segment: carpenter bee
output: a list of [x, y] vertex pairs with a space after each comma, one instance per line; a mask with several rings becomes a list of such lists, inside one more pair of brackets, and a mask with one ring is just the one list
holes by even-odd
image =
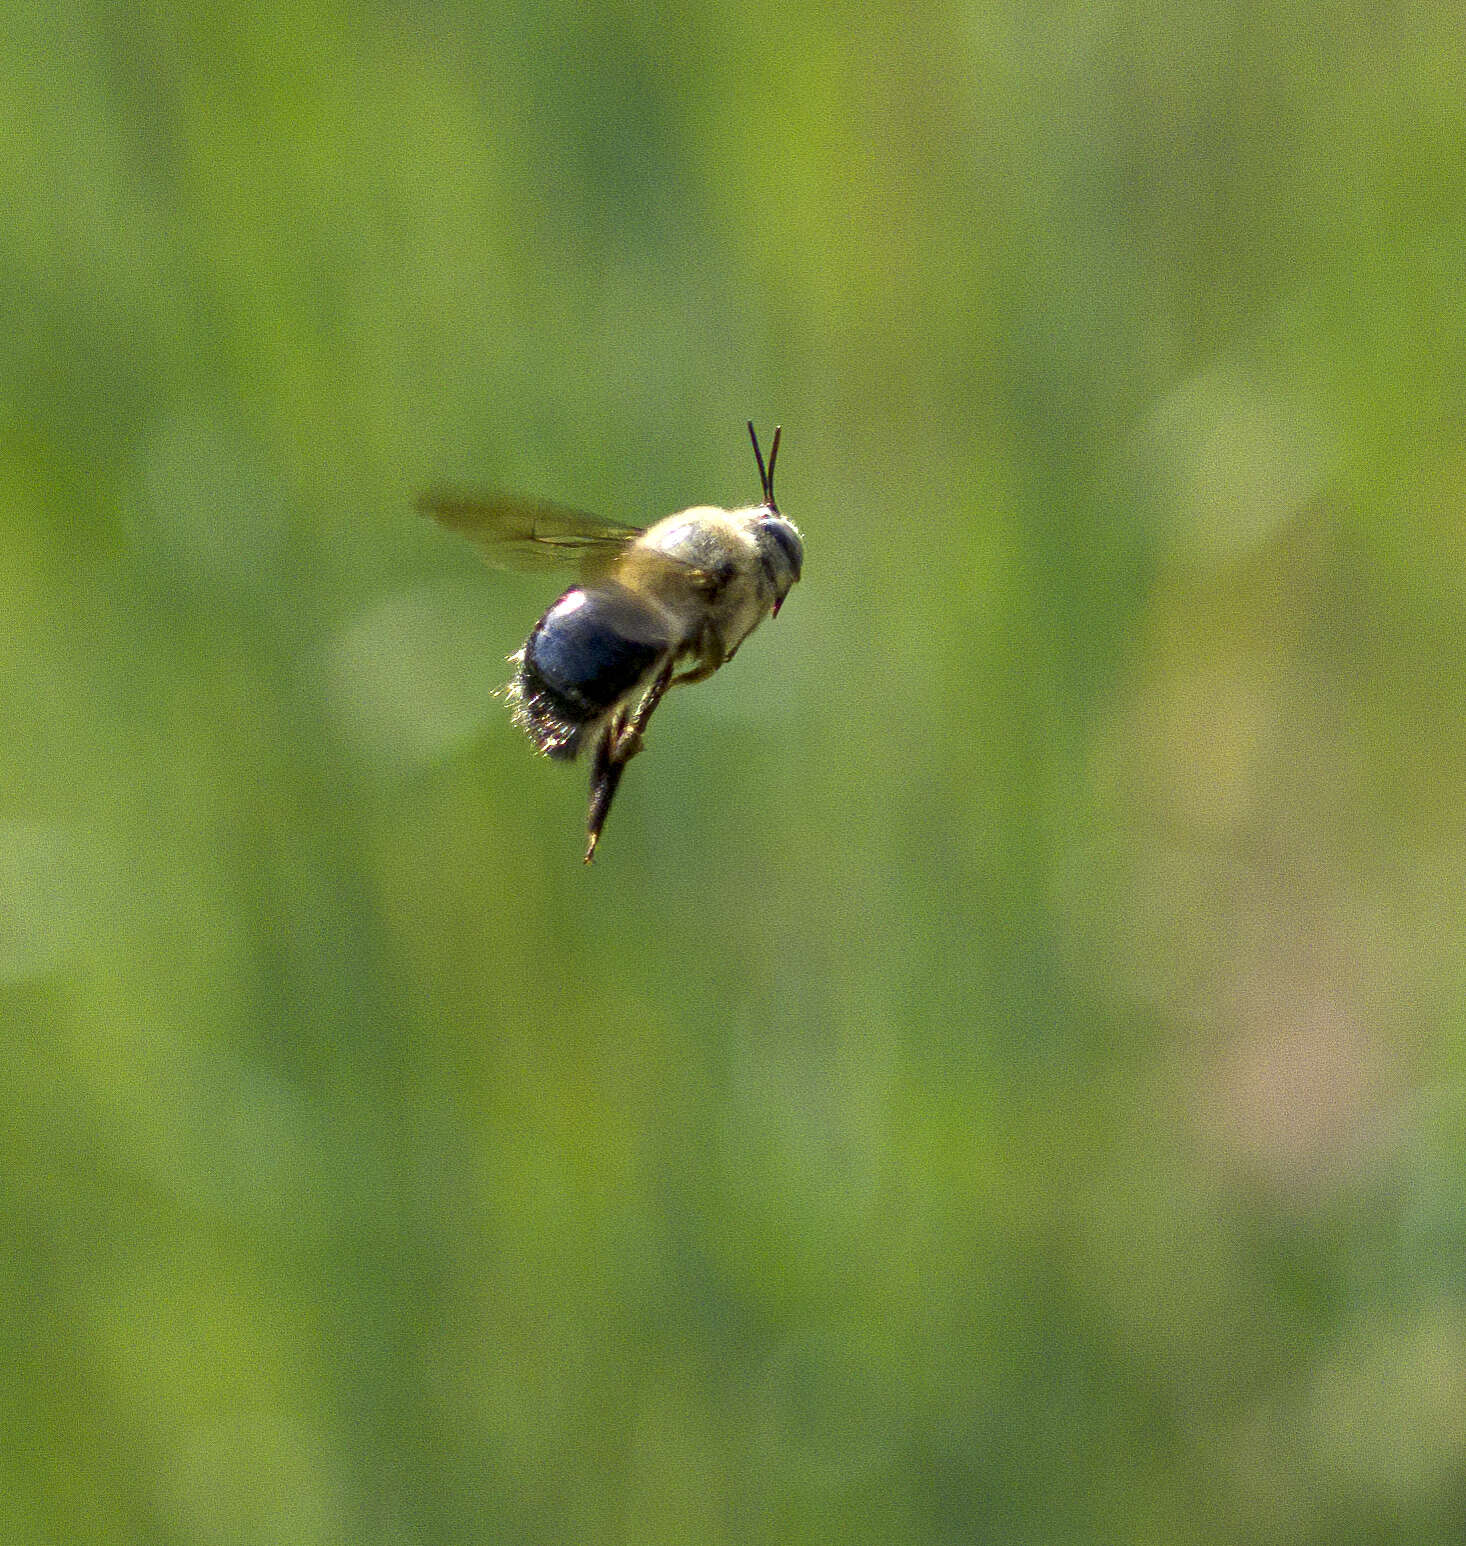
[[776, 616], [803, 567], [801, 532], [777, 507], [772, 486], [781, 430], [775, 430], [766, 466], [752, 422], [748, 427], [760, 476], [762, 504], [731, 511], [711, 506], [694, 506], [643, 528], [615, 523], [551, 504], [498, 495], [475, 496], [441, 489], [419, 499], [419, 510], [479, 544], [491, 564], [542, 569], [558, 562], [580, 563], [581, 581], [551, 604], [511, 662], [516, 671], [505, 693], [515, 720], [542, 753], [557, 760], [572, 760], [588, 748], [591, 755], [585, 863], [591, 862], [626, 763], [640, 750], [648, 721], [669, 687], [703, 680], [728, 661], [765, 616]]

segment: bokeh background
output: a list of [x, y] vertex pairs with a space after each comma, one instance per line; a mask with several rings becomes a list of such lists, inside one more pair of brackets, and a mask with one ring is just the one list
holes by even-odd
[[[1466, 36], [1450, 3], [711, 3], [9, 4], [0, 43], [0, 1061], [0, 1536], [9, 1544], [432, 1546], [436, 1543], [1455, 1543], [1466, 1526]], [[554, 582], [491, 572], [410, 505], [442, 479], [515, 488], [640, 522], [692, 503], [754, 500], [747, 418], [785, 426], [779, 494], [807, 535], [806, 581], [727, 671], [662, 708], [590, 870], [582, 869], [583, 775], [535, 760], [492, 694]]]

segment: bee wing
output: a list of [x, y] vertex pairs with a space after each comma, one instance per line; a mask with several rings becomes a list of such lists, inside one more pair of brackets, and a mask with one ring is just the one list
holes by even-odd
[[643, 528], [623, 524], [547, 502], [498, 493], [475, 493], [441, 487], [418, 498], [417, 510], [476, 543], [488, 562], [496, 566], [527, 570], [543, 570], [566, 564], [578, 564], [588, 577], [605, 572]]

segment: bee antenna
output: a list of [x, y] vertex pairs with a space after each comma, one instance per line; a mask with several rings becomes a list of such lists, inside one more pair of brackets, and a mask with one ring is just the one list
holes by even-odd
[[776, 459], [781, 438], [781, 426], [776, 426], [766, 467], [752, 421], [748, 421], [748, 427], [760, 475], [762, 489], [768, 508], [778, 515], [773, 488], [773, 479]]

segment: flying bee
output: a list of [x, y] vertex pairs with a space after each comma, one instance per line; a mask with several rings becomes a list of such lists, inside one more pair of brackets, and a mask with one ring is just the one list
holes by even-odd
[[710, 506], [694, 506], [645, 528], [622, 525], [554, 505], [501, 495], [474, 496], [448, 491], [431, 492], [418, 501], [419, 510], [479, 544], [491, 564], [542, 569], [558, 562], [580, 563], [582, 580], [551, 604], [511, 662], [516, 668], [506, 694], [515, 721], [546, 756], [568, 762], [588, 748], [591, 756], [585, 863], [591, 862], [626, 764], [641, 748], [648, 721], [669, 688], [705, 679], [729, 660], [765, 616], [776, 616], [802, 569], [803, 543], [798, 529], [777, 507], [772, 484], [781, 431], [775, 430], [766, 466], [752, 422], [748, 426], [760, 477], [763, 503], [732, 511]]

